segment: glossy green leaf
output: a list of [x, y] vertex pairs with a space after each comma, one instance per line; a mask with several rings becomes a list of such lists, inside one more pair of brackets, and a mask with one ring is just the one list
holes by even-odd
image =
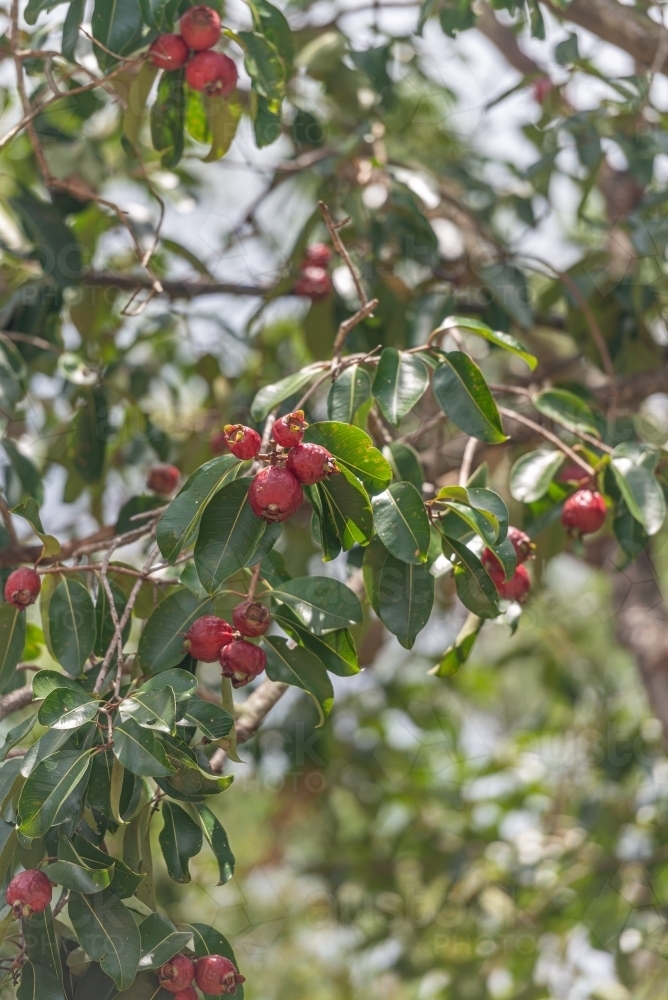
[[94, 483], [99, 480], [103, 472], [105, 460], [107, 435], [105, 429], [107, 425], [108, 407], [105, 390], [99, 387], [85, 389], [85, 401], [76, 414], [74, 421], [74, 450], [73, 459], [76, 470], [86, 483]]
[[371, 380], [367, 371], [359, 365], [352, 365], [342, 371], [338, 378], [332, 384], [328, 394], [327, 405], [328, 419], [332, 421], [347, 423], [352, 423], [357, 410], [371, 396]]
[[64, 574], [54, 592], [49, 604], [49, 634], [55, 657], [67, 672], [74, 676], [79, 675], [95, 645], [96, 633], [95, 610], [89, 592], [81, 582]]
[[251, 415], [255, 421], [265, 420], [271, 410], [289, 398], [302, 390], [313, 378], [322, 373], [321, 366], [304, 369], [273, 384], [263, 387], [256, 395], [251, 406]]
[[52, 971], [43, 966], [34, 964], [29, 961], [23, 966], [21, 973], [21, 981], [16, 993], [17, 1000], [64, 1000], [63, 987]]
[[522, 270], [516, 264], [500, 262], [495, 262], [481, 267], [480, 272], [481, 276], [488, 286], [494, 298], [504, 311], [514, 319], [519, 325], [528, 330], [531, 326], [533, 321], [533, 312], [530, 304], [527, 280]]
[[196, 569], [203, 587], [210, 593], [215, 592], [223, 582], [244, 566], [250, 554], [257, 548], [265, 529], [265, 522], [254, 514], [248, 501], [248, 490], [252, 480], [247, 476], [228, 484], [211, 500], [202, 518], [194, 554]]
[[[110, 887], [110, 891], [119, 898], [125, 898], [131, 896], [136, 890], [143, 880], [143, 875], [134, 871], [123, 861], [118, 858], [114, 858], [114, 871]], [[79, 856], [88, 867], [103, 870], [109, 868], [110, 856], [79, 835], [75, 835], [72, 840], [73, 846]]]
[[24, 836], [32, 838], [42, 836], [48, 831], [51, 826], [67, 818], [69, 804], [77, 798], [89, 770], [91, 753], [89, 749], [80, 748], [59, 750], [40, 762], [31, 772], [22, 789], [17, 809], [21, 819], [19, 830]]
[[419, 356], [399, 351], [391, 347], [387, 347], [382, 351], [373, 383], [373, 394], [387, 420], [394, 426], [398, 425], [403, 417], [419, 402], [429, 383], [429, 372], [427, 367]]
[[[440, 527], [444, 534], [449, 535], [448, 522], [454, 515], [466, 525], [470, 531], [479, 535], [487, 545], [494, 545], [498, 539], [498, 522], [492, 522], [480, 512], [474, 508], [454, 501], [448, 501], [446, 510], [450, 513], [450, 518], [446, 516], [440, 520]], [[456, 538], [462, 537], [462, 533], [456, 530], [452, 535]]]
[[430, 537], [430, 525], [421, 496], [412, 484], [406, 482], [392, 483], [386, 491], [374, 497], [373, 506], [374, 525], [381, 540], [391, 554], [404, 562], [419, 564], [426, 561]]
[[357, 478], [342, 464], [340, 472], [324, 479], [316, 486], [321, 498], [323, 517], [329, 519], [343, 548], [346, 552], [356, 544], [367, 544], [373, 533], [373, 514], [367, 493]]
[[184, 144], [185, 109], [184, 76], [183, 70], [175, 70], [161, 75], [156, 99], [151, 108], [150, 118], [152, 143], [155, 150], [161, 154], [162, 167], [172, 169], [177, 166], [183, 154]]
[[112, 979], [105, 974], [98, 963], [91, 963], [81, 978], [77, 987], [74, 1000], [116, 1000], [118, 992]]
[[80, 29], [84, 19], [85, 14], [86, 0], [73, 0], [70, 4], [63, 24], [62, 43], [61, 51], [64, 58], [71, 62], [75, 61], [76, 46], [81, 36]]
[[135, 692], [123, 701], [119, 707], [119, 715], [123, 723], [130, 718], [143, 727], [172, 734], [174, 734], [177, 714], [175, 693], [169, 685], [165, 684], [148, 690], [140, 690]]
[[224, 884], [232, 878], [235, 868], [235, 857], [231, 850], [225, 829], [209, 807], [204, 804], [198, 804], [196, 807], [204, 835], [213, 852], [219, 867], [220, 879], [218, 885]]
[[509, 484], [510, 492], [514, 499], [526, 503], [533, 503], [545, 495], [556, 473], [564, 461], [564, 454], [560, 451], [541, 449], [522, 456], [514, 463], [510, 473]]
[[29, 497], [20, 504], [12, 508], [12, 513], [22, 517], [30, 524], [33, 530], [42, 542], [44, 547], [43, 552], [44, 556], [51, 556], [59, 554], [61, 550], [60, 542], [52, 535], [45, 533], [42, 523], [38, 505], [32, 497]]
[[457, 673], [459, 669], [469, 658], [484, 623], [483, 619], [470, 613], [464, 625], [458, 634], [454, 642], [445, 652], [439, 663], [429, 672], [435, 676], [444, 677], [450, 677]]
[[35, 713], [24, 720], [7, 732], [3, 745], [0, 748], [0, 762], [4, 762], [9, 751], [18, 745], [32, 730], [37, 720], [37, 714]]
[[162, 807], [162, 813], [164, 824], [158, 837], [169, 875], [174, 881], [184, 883], [188, 882], [192, 879], [189, 870], [189, 860], [201, 851], [203, 843], [203, 837], [202, 830], [182, 808], [174, 803], [164, 801]]
[[580, 397], [564, 389], [557, 388], [544, 390], [533, 397], [532, 401], [536, 410], [549, 419], [559, 424], [577, 435], [582, 432], [598, 438], [600, 434], [598, 425], [590, 408]]
[[317, 635], [353, 624], [360, 624], [363, 619], [362, 607], [356, 594], [344, 584], [332, 578], [326, 577], [311, 576], [295, 578], [274, 588], [271, 596], [292, 609], [302, 623]]
[[189, 698], [197, 690], [197, 679], [191, 672], [178, 668], [170, 668], [144, 682], [137, 692], [152, 692], [168, 686], [173, 690], [177, 704]]
[[194, 542], [202, 515], [210, 501], [224, 485], [234, 479], [240, 467], [238, 460], [231, 455], [222, 455], [206, 463], [190, 476], [182, 488], [162, 516], [158, 524], [156, 537], [162, 556], [170, 562], [174, 562], [184, 547]]
[[340, 676], [349, 676], [359, 673], [360, 669], [355, 644], [350, 631], [346, 628], [338, 629], [321, 636], [314, 635], [287, 606], [284, 605], [273, 612], [274, 621], [294, 639], [315, 655], [325, 666], [328, 671]]
[[191, 934], [186, 931], [178, 931], [172, 922], [158, 913], [154, 913], [143, 920], [139, 926], [141, 942], [141, 957], [139, 961], [139, 971], [148, 971], [158, 969], [186, 947], [191, 939]]
[[392, 478], [392, 471], [388, 462], [374, 445], [369, 435], [359, 428], [335, 421], [322, 421], [310, 425], [304, 435], [304, 441], [319, 444], [329, 450], [337, 458], [337, 463], [345, 466], [356, 478], [360, 480], [369, 494], [374, 495], [386, 489]]
[[452, 316], [444, 320], [439, 329], [446, 331], [454, 328], [474, 334], [523, 359], [533, 372], [538, 362], [537, 358], [525, 349], [521, 343], [508, 333], [494, 330], [481, 321], [471, 317]]
[[21, 610], [8, 603], [3, 603], [0, 607], [0, 692], [5, 691], [15, 674], [15, 668], [20, 661], [24, 650], [26, 633], [26, 610]]
[[210, 613], [212, 602], [210, 598], [201, 601], [185, 586], [175, 591], [165, 598], [148, 619], [138, 645], [138, 652], [143, 672], [147, 674], [155, 673], [174, 667], [183, 659], [184, 653], [183, 646], [184, 636], [193, 622], [203, 615]]
[[484, 568], [481, 561], [469, 547], [449, 537], [448, 541], [457, 556], [458, 564], [455, 569], [455, 580], [458, 596], [467, 609], [482, 618], [490, 618], [497, 617], [500, 612], [497, 603], [499, 597], [497, 589]]
[[113, 730], [114, 740], [113, 752], [122, 765], [134, 774], [142, 776], [170, 776], [174, 770], [168, 759], [163, 745], [150, 729], [143, 728], [132, 718], [128, 717], [122, 722], [114, 726]]
[[509, 522], [509, 515], [507, 507], [502, 498], [494, 491], [483, 486], [467, 486], [469, 504], [489, 519], [492, 524], [496, 526], [498, 543], [503, 542], [507, 537]]
[[90, 957], [99, 962], [103, 971], [111, 977], [119, 990], [129, 989], [136, 975], [140, 956], [140, 932], [131, 913], [116, 896], [109, 892], [92, 895], [85, 895], [75, 892], [70, 895], [68, 906], [69, 916], [81, 946]]
[[68, 730], [78, 728], [95, 718], [99, 707], [99, 702], [90, 698], [80, 687], [78, 691], [62, 688], [58, 688], [50, 693], [39, 708], [38, 717], [41, 725], [54, 729]]
[[72, 733], [68, 730], [53, 730], [48, 731], [28, 749], [21, 763], [21, 772], [24, 777], [28, 777], [41, 761], [57, 751], [71, 741]]
[[281, 58], [277, 49], [269, 39], [259, 32], [239, 31], [238, 36], [245, 49], [245, 66], [248, 73], [251, 78], [253, 90], [268, 100], [270, 109], [276, 112], [280, 109], [280, 103], [284, 95], [287, 73], [285, 64]]
[[23, 926], [23, 933], [26, 945], [28, 959], [35, 965], [49, 970], [56, 979], [60, 979], [62, 975], [58, 941], [55, 930], [51, 905], [45, 910], [32, 916]]
[[389, 461], [395, 480], [410, 482], [421, 494], [424, 480], [424, 475], [418, 454], [411, 446], [403, 442], [395, 441], [384, 447], [382, 454]]
[[281, 10], [266, 0], [252, 0], [249, 4], [255, 29], [269, 39], [278, 51], [286, 66], [291, 66], [294, 53], [294, 39], [289, 23]]
[[204, 94], [203, 101], [211, 139], [211, 147], [207, 155], [203, 158], [203, 162], [213, 162], [223, 157], [228, 151], [233, 142], [242, 116], [243, 108], [236, 94], [226, 97]]
[[499, 443], [506, 440], [497, 407], [482, 373], [476, 364], [464, 352], [454, 351], [438, 355], [444, 360], [435, 371], [433, 377], [433, 390], [441, 409], [462, 431], [480, 440], [490, 443]]
[[318, 710], [320, 720], [319, 725], [323, 725], [333, 705], [334, 694], [331, 682], [324, 666], [313, 653], [301, 646], [290, 648], [286, 639], [278, 636], [265, 636], [262, 641], [267, 657], [266, 673], [271, 680], [297, 686], [308, 693]]
[[216, 704], [207, 702], [197, 697], [191, 697], [179, 723], [198, 727], [209, 740], [216, 741], [228, 735], [234, 725], [234, 720], [231, 714]]
[[80, 683], [63, 673], [55, 670], [45, 669], [39, 671], [34, 675], [32, 684], [34, 697], [37, 699], [43, 699], [53, 692], [59, 689], [64, 689], [75, 692], [83, 691]]
[[61, 834], [58, 844], [58, 860], [47, 865], [42, 869], [51, 881], [68, 889], [88, 895], [97, 893], [109, 888], [113, 878], [115, 868], [112, 857], [109, 858], [110, 863], [107, 868], [90, 868], [80, 856], [69, 839]]
[[[620, 445], [615, 450], [611, 458], [611, 468], [625, 503], [634, 519], [642, 526], [649, 536], [656, 534], [662, 526], [666, 516], [666, 504], [663, 492], [657, 480], [644, 461], [647, 451], [636, 446]], [[649, 453], [650, 461], [655, 457]]]
[[430, 617], [434, 598], [434, 579], [424, 565], [417, 565], [397, 560], [377, 538], [365, 551], [363, 569], [366, 589], [372, 606], [388, 630], [393, 633], [405, 648], [411, 649], [417, 636], [427, 623]]

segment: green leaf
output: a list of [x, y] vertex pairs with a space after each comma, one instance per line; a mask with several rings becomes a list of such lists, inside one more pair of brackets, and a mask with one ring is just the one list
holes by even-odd
[[191, 698], [179, 723], [198, 727], [206, 738], [212, 741], [217, 741], [228, 735], [234, 725], [234, 719], [231, 714], [216, 704], [207, 702], [197, 697]]
[[146, 520], [134, 520], [136, 515], [150, 512], [164, 505], [164, 498], [141, 494], [132, 497], [121, 507], [114, 530], [115, 534], [123, 534], [136, 529], [146, 524]]
[[159, 31], [164, 28], [169, 28], [171, 25], [171, 19], [170, 15], [174, 8], [174, 0], [139, 0], [142, 16], [145, 24], [149, 27]]
[[292, 32], [285, 16], [282, 11], [266, 0], [252, 0], [249, 4], [251, 11], [255, 30], [265, 36], [276, 48], [287, 67], [291, 67], [294, 54], [294, 44]]
[[226, 832], [222, 825], [209, 807], [203, 804], [197, 804], [196, 807], [204, 835], [213, 852], [219, 867], [220, 879], [218, 885], [224, 884], [232, 878], [235, 868], [235, 857], [231, 850]]
[[363, 567], [365, 585], [372, 606], [388, 630], [393, 633], [405, 648], [411, 649], [418, 634], [427, 623], [430, 617], [434, 598], [434, 579], [424, 566], [402, 562], [389, 553], [380, 540], [375, 539], [365, 552]]
[[85, 390], [85, 401], [76, 414], [74, 421], [74, 430], [73, 459], [76, 470], [86, 483], [95, 483], [101, 478], [104, 468], [106, 451], [108, 416], [108, 406], [104, 389], [99, 387]]
[[392, 471], [388, 462], [374, 446], [370, 436], [360, 429], [349, 424], [333, 421], [323, 421], [309, 425], [304, 436], [304, 442], [312, 442], [327, 448], [337, 460], [337, 464], [345, 466], [356, 478], [360, 480], [369, 494], [374, 495], [386, 489], [392, 478]]
[[352, 365], [342, 371], [339, 377], [333, 382], [329, 391], [327, 402], [327, 411], [329, 420], [351, 424], [358, 409], [371, 396], [371, 380], [367, 371], [359, 365]]
[[34, 964], [29, 961], [22, 967], [21, 976], [21, 982], [16, 993], [17, 1000], [64, 1000], [63, 988], [61, 984], [51, 971], [43, 966]]
[[29, 748], [20, 765], [22, 776], [28, 777], [39, 763], [59, 750], [66, 744], [71, 741], [72, 733], [67, 730], [49, 730]]
[[83, 667], [94, 648], [96, 636], [95, 610], [89, 592], [83, 584], [69, 576], [63, 576], [55, 590], [49, 604], [49, 632], [54, 656], [67, 672], [75, 676], [81, 673]]
[[411, 446], [399, 441], [395, 441], [384, 447], [382, 454], [389, 461], [395, 480], [410, 482], [421, 494], [424, 481], [423, 472], [418, 454]]
[[31, 732], [37, 720], [37, 715], [36, 713], [21, 722], [15, 727], [7, 732], [4, 743], [0, 749], [0, 762], [4, 762], [9, 751], [15, 747]]
[[152, 106], [150, 118], [152, 143], [155, 150], [160, 153], [162, 166], [170, 170], [178, 165], [184, 150], [185, 101], [184, 86], [184, 73], [182, 69], [163, 73], [160, 79], [156, 100]]
[[113, 752], [122, 765], [134, 774], [142, 776], [166, 777], [171, 775], [174, 770], [168, 759], [163, 745], [150, 729], [143, 728], [132, 718], [127, 718], [122, 722], [115, 725], [113, 730], [114, 740]]
[[[9, 198], [9, 203], [16, 213], [27, 237], [34, 244], [30, 254], [32, 258], [38, 261], [60, 289], [70, 286], [81, 275], [83, 268], [80, 251], [74, 242], [72, 230], [66, 225], [59, 209], [55, 204], [38, 199], [23, 187], [20, 196]], [[23, 482], [25, 495], [31, 496], [41, 503], [42, 496], [41, 485], [39, 493], [34, 492]], [[9, 454], [9, 441], [5, 438], [3, 445]], [[30, 466], [35, 467], [26, 459]], [[14, 464], [10, 454], [10, 461]], [[19, 478], [23, 479], [18, 471]]]
[[5, 762], [0, 769], [0, 809], [4, 808], [7, 801], [21, 785], [21, 762], [20, 758], [14, 758]]
[[499, 443], [506, 440], [497, 407], [482, 373], [476, 364], [463, 352], [453, 351], [438, 355], [445, 361], [435, 371], [433, 377], [433, 389], [441, 409], [462, 431], [480, 440], [490, 443]]
[[495, 527], [497, 534], [497, 542], [503, 542], [507, 537], [509, 522], [509, 514], [505, 502], [496, 492], [483, 486], [468, 486], [468, 496], [470, 505], [482, 513]]
[[319, 726], [323, 725], [333, 706], [334, 694], [331, 682], [324, 666], [313, 653], [301, 646], [289, 647], [287, 639], [277, 636], [265, 636], [262, 641], [267, 657], [266, 673], [271, 680], [297, 686], [309, 694], [319, 712]]
[[192, 879], [189, 870], [189, 860], [201, 851], [203, 843], [203, 835], [201, 829], [181, 807], [173, 803], [164, 801], [162, 807], [164, 825], [159, 835], [159, 840], [169, 875], [175, 882], [186, 883]]
[[321, 636], [314, 635], [286, 605], [273, 612], [274, 621], [294, 639], [315, 655], [325, 666], [328, 671], [340, 676], [351, 676], [360, 672], [356, 648], [352, 635], [347, 628], [338, 629]]
[[280, 103], [284, 95], [287, 76], [286, 66], [281, 58], [277, 49], [268, 38], [258, 32], [240, 31], [238, 37], [245, 49], [245, 67], [251, 79], [253, 91], [267, 99], [270, 110], [276, 113], [280, 110]]
[[276, 586], [270, 594], [273, 598], [290, 607], [305, 626], [317, 636], [333, 630], [346, 627], [351, 624], [361, 624], [363, 617], [362, 607], [356, 594], [343, 583], [328, 577], [311, 576], [296, 578]]
[[412, 484], [405, 482], [390, 484], [389, 489], [373, 498], [373, 510], [374, 522], [378, 535], [385, 546], [392, 555], [405, 562], [419, 564], [426, 561], [430, 538], [430, 525], [421, 496]]
[[34, 697], [37, 699], [44, 699], [51, 693], [59, 689], [66, 689], [75, 692], [80, 692], [82, 688], [79, 682], [58, 671], [46, 669], [38, 671], [34, 676], [32, 684]]
[[[100, 584], [95, 605], [95, 616], [96, 638], [93, 652], [96, 656], [103, 657], [115, 635], [115, 629], [111, 613], [110, 604], [105, 587]], [[121, 619], [127, 603], [127, 597], [117, 584], [110, 580], [109, 584], [114, 599], [114, 603], [119, 620]], [[133, 624], [129, 619], [123, 631], [124, 644], [127, 641]]]
[[53, 9], [67, 0], [28, 0], [25, 10], [24, 15], [26, 23], [33, 26], [41, 13]]
[[[487, 545], [494, 545], [498, 539], [498, 523], [495, 518], [492, 523], [489, 518], [474, 508], [469, 506], [452, 501], [447, 501], [447, 510], [451, 513], [440, 519], [439, 526], [443, 533], [450, 537], [448, 527], [452, 520], [453, 515], [467, 526], [470, 531], [479, 535]], [[451, 535], [456, 538], [466, 537], [467, 532], [462, 532], [459, 525], [455, 521], [456, 526]]]
[[85, 13], [86, 0], [72, 0], [68, 9], [63, 26], [61, 51], [64, 58], [71, 62], [75, 61], [76, 48], [80, 37], [80, 27], [83, 22]]
[[175, 731], [177, 709], [174, 690], [167, 684], [148, 690], [138, 690], [120, 704], [119, 713], [122, 723], [131, 718], [142, 727], [168, 733], [173, 735]]
[[290, 397], [299, 392], [317, 375], [322, 374], [322, 369], [319, 365], [315, 367], [308, 367], [273, 384], [263, 387], [256, 395], [251, 405], [251, 415], [254, 421], [264, 421], [271, 410]]
[[33, 461], [23, 454], [9, 439], [5, 438], [2, 444], [13, 470], [21, 485], [21, 495], [24, 502], [23, 506], [27, 506], [26, 501], [33, 499], [40, 505], [43, 500], [43, 485], [40, 473]]
[[105, 974], [97, 963], [91, 963], [80, 980], [75, 996], [75, 1000], [116, 1000], [118, 992], [112, 979]]
[[23, 924], [23, 931], [28, 957], [31, 963], [49, 970], [56, 979], [61, 979], [62, 971], [59, 953], [59, 946], [55, 931], [51, 905], [46, 910], [34, 915]]
[[26, 612], [15, 607], [8, 603], [0, 605], [0, 692], [4, 692], [15, 676], [15, 668], [20, 661], [24, 650], [26, 634]]
[[560, 451], [554, 451], [541, 449], [522, 456], [514, 463], [510, 473], [509, 482], [510, 492], [514, 499], [524, 503], [532, 503], [542, 498], [547, 492], [554, 477], [564, 460], [564, 454]]
[[99, 962], [103, 971], [111, 977], [119, 990], [129, 989], [136, 975], [140, 956], [140, 932], [131, 913], [116, 896], [109, 892], [89, 896], [75, 892], [70, 895], [68, 913], [80, 945], [91, 958]]
[[194, 554], [195, 564], [199, 578], [204, 588], [210, 593], [215, 592], [223, 582], [244, 566], [249, 556], [258, 546], [265, 529], [265, 522], [253, 512], [248, 501], [248, 491], [252, 480], [247, 476], [228, 484], [211, 500], [202, 518]]
[[[124, 861], [114, 857], [114, 871], [110, 889], [118, 898], [125, 898], [131, 896], [142, 882], [144, 876], [132, 870]], [[80, 835], [75, 835], [72, 842], [74, 848], [81, 859], [91, 868], [106, 870], [109, 866], [110, 856], [96, 847]]]
[[143, 672], [147, 674], [163, 671], [176, 666], [184, 657], [183, 645], [184, 636], [193, 622], [203, 615], [210, 613], [212, 602], [210, 598], [201, 601], [186, 586], [176, 590], [163, 600], [147, 621], [138, 646], [138, 654]]
[[477, 638], [485, 621], [471, 613], [453, 643], [445, 652], [441, 660], [429, 673], [441, 677], [450, 677], [457, 673], [460, 667], [467, 662]]
[[559, 424], [577, 435], [582, 432], [598, 438], [600, 434], [598, 426], [590, 407], [578, 396], [564, 389], [547, 389], [535, 395], [532, 400], [535, 409], [543, 415]]
[[26, 837], [33, 838], [43, 836], [52, 826], [69, 818], [68, 807], [71, 802], [76, 800], [88, 773], [91, 757], [91, 750], [83, 748], [59, 750], [40, 762], [31, 772], [22, 789], [17, 809], [21, 819], [19, 830]]
[[159, 70], [148, 60], [141, 67], [138, 73], [134, 76], [128, 92], [127, 105], [123, 115], [123, 134], [131, 145], [137, 149], [138, 145], [147, 102]]
[[[68, 889], [88, 895], [97, 893], [109, 888], [113, 878], [115, 866], [113, 862], [106, 868], [90, 868], [79, 855], [69, 839], [61, 834], [58, 844], [58, 860], [47, 865], [43, 869], [44, 873], [49, 877], [51, 881]], [[108, 858], [111, 863], [113, 858]]]
[[497, 603], [499, 596], [496, 587], [484, 568], [482, 563], [472, 550], [462, 543], [449, 537], [448, 542], [454, 551], [458, 559], [458, 564], [455, 569], [455, 580], [458, 596], [467, 609], [482, 618], [490, 618], [497, 617], [500, 613]]
[[429, 372], [427, 367], [417, 355], [397, 351], [394, 347], [387, 347], [382, 351], [373, 384], [373, 393], [385, 417], [392, 425], [397, 426], [401, 420], [420, 400], [429, 383]]
[[529, 303], [529, 292], [526, 277], [520, 268], [513, 264], [499, 263], [494, 263], [480, 267], [480, 274], [489, 287], [495, 299], [502, 308], [525, 329], [529, 329], [533, 322], [533, 312]]
[[192, 936], [190, 932], [178, 931], [172, 922], [158, 913], [154, 913], [144, 919], [139, 926], [141, 942], [141, 957], [139, 961], [139, 971], [157, 970], [187, 946]]
[[475, 334], [503, 349], [522, 358], [532, 371], [537, 367], [537, 358], [526, 350], [521, 343], [509, 334], [501, 331], [495, 331], [479, 320], [470, 317], [450, 316], [444, 320], [439, 329], [444, 331], [455, 328]]
[[[304, 487], [305, 494], [313, 510], [313, 515], [311, 523], [311, 531], [316, 543], [321, 546], [323, 553], [323, 561], [329, 561], [336, 558], [340, 554], [342, 546], [338, 533], [338, 528], [331, 509], [329, 500], [323, 492], [320, 483], [313, 486]], [[343, 519], [344, 527], [347, 522]]]
[[275, 101], [271, 101], [254, 91], [251, 96], [251, 112], [256, 145], [261, 149], [275, 142], [282, 135], [282, 122], [281, 105]]
[[45, 534], [41, 521], [38, 505], [31, 496], [22, 503], [12, 508], [12, 513], [22, 517], [28, 521], [36, 535], [40, 538], [44, 546], [43, 555], [50, 556], [59, 554], [61, 547], [59, 542], [53, 535]]
[[[235, 967], [239, 972], [239, 965], [236, 959], [234, 952], [226, 938], [210, 925], [199, 923], [184, 925], [192, 931], [195, 954], [196, 959], [209, 954], [219, 954], [230, 959]], [[238, 984], [236, 990], [237, 1000], [244, 1000], [244, 990], [242, 984]], [[210, 1000], [209, 996], [205, 994], [205, 1000]]]
[[137, 693], [150, 692], [161, 690], [164, 686], [169, 686], [175, 694], [177, 704], [189, 698], [197, 690], [197, 678], [191, 673], [178, 667], [164, 671], [144, 682]]
[[[127, 56], [142, 45], [142, 24], [140, 7], [136, 0], [95, 0], [91, 24], [93, 37], [115, 56]], [[117, 59], [99, 46], [94, 45], [93, 49], [101, 69], [108, 69], [116, 64]]]
[[653, 473], [643, 463], [648, 451], [633, 445], [619, 445], [615, 449], [611, 458], [611, 468], [622, 496], [632, 516], [642, 526], [649, 536], [656, 534], [662, 526], [666, 516], [666, 504], [663, 492]]
[[158, 523], [156, 538], [163, 557], [173, 563], [184, 547], [192, 543], [196, 536], [202, 516], [209, 502], [222, 487], [235, 477], [240, 467], [238, 460], [230, 455], [223, 455], [206, 463], [190, 476], [183, 487], [164, 513]]
[[356, 544], [367, 544], [373, 533], [373, 513], [367, 494], [359, 480], [343, 465], [339, 473], [326, 478], [317, 484], [324, 518], [330, 518], [343, 549], [347, 551]]
[[203, 101], [211, 138], [211, 147], [209, 153], [203, 158], [203, 162], [213, 162], [223, 157], [228, 151], [235, 137], [242, 114], [243, 108], [237, 96], [234, 94], [227, 98], [214, 95], [203, 95]]
[[59, 688], [49, 694], [39, 709], [38, 716], [40, 724], [48, 728], [60, 730], [76, 729], [95, 718], [99, 708], [99, 702], [90, 698], [81, 688], [77, 691]]

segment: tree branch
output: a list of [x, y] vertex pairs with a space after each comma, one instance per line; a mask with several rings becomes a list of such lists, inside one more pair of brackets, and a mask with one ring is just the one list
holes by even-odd
[[17, 689], [0, 698], [0, 721], [12, 713], [29, 705], [33, 699], [33, 692], [31, 684]]

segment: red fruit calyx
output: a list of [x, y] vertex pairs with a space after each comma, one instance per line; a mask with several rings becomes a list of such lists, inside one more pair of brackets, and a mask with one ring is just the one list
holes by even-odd
[[233, 640], [233, 630], [227, 621], [213, 615], [205, 615], [195, 621], [185, 634], [184, 647], [196, 660], [204, 662], [215, 662], [219, 657], [222, 648]]
[[182, 954], [177, 954], [160, 968], [157, 973], [160, 986], [168, 992], [177, 994], [191, 985], [195, 975], [195, 965], [188, 957]]
[[147, 481], [147, 487], [151, 490], [161, 495], [169, 495], [174, 491], [179, 482], [180, 476], [179, 470], [174, 465], [160, 465], [155, 467], [150, 471]]
[[35, 570], [28, 567], [22, 567], [10, 573], [5, 584], [4, 591], [5, 600], [12, 605], [20, 609], [24, 609], [35, 602], [41, 590], [41, 578]]
[[256, 515], [269, 522], [279, 522], [287, 519], [294, 515], [303, 502], [303, 495], [299, 482], [290, 471], [274, 466], [269, 466], [258, 473], [252, 481], [248, 495], [251, 508]]
[[187, 64], [185, 74], [187, 82], [191, 89], [213, 95], [229, 96], [237, 85], [238, 74], [236, 66], [232, 59], [222, 53], [210, 51], [204, 51], [196, 54]]
[[242, 636], [255, 637], [263, 635], [270, 625], [271, 617], [267, 608], [258, 602], [247, 600], [237, 605], [234, 609], [232, 615], [232, 622], [235, 628]]
[[157, 37], [149, 48], [149, 56], [153, 65], [161, 69], [169, 71], [178, 69], [185, 65], [189, 57], [188, 45], [180, 35], [172, 34], [165, 34]]
[[572, 534], [587, 534], [597, 532], [602, 526], [606, 517], [606, 507], [604, 499], [601, 494], [594, 490], [588, 489], [581, 489], [568, 498], [563, 505], [561, 517], [563, 526]]
[[238, 688], [243, 687], [265, 670], [266, 662], [266, 655], [260, 647], [240, 638], [223, 647], [220, 653], [220, 660], [223, 676], [231, 679], [233, 687]]
[[198, 995], [194, 987], [188, 986], [184, 989], [179, 991], [175, 996], [174, 1000], [198, 1000]]
[[330, 293], [332, 289], [332, 284], [330, 276], [324, 268], [308, 265], [303, 268], [300, 276], [295, 282], [293, 288], [294, 295], [310, 298], [314, 302], [318, 302], [324, 300]]
[[261, 438], [258, 432], [251, 428], [241, 424], [227, 424], [224, 428], [224, 435], [227, 446], [232, 454], [236, 457], [242, 460], [247, 460], [256, 458], [260, 451], [261, 447]]
[[284, 416], [275, 421], [272, 430], [273, 437], [277, 444], [283, 447], [289, 448], [297, 445], [301, 443], [305, 431], [309, 425], [304, 418], [304, 410], [299, 410]]
[[287, 460], [286, 467], [297, 479], [302, 485], [312, 485], [332, 474], [340, 473], [333, 456], [329, 451], [322, 446], [312, 443], [295, 445], [289, 452]]
[[245, 977], [239, 974], [231, 960], [223, 956], [213, 954], [201, 957], [197, 960], [195, 974], [195, 981], [200, 990], [205, 994], [216, 996], [227, 994], [235, 995], [237, 985], [245, 982]]
[[53, 887], [49, 879], [42, 871], [35, 869], [22, 871], [11, 880], [6, 892], [6, 899], [8, 904], [13, 907], [14, 917], [18, 919], [29, 917], [33, 914], [43, 912], [51, 903]]
[[307, 247], [304, 254], [306, 264], [312, 266], [322, 268], [326, 268], [330, 263], [332, 256], [332, 251], [330, 247], [322, 243], [314, 243]]
[[198, 51], [209, 49], [217, 43], [221, 34], [221, 23], [219, 13], [205, 5], [200, 5], [189, 8], [180, 19], [180, 27], [182, 35], [189, 48]]
[[531, 585], [531, 581], [525, 565], [518, 565], [514, 575], [509, 581], [504, 579], [504, 570], [494, 556], [493, 560], [483, 561], [485, 568], [495, 585], [500, 597], [507, 600], [522, 603], [527, 599]]

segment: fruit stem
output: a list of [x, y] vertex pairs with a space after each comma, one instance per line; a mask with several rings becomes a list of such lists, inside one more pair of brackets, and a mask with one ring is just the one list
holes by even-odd
[[261, 570], [261, 561], [256, 564], [253, 570], [247, 594], [247, 599], [251, 601], [254, 599]]

